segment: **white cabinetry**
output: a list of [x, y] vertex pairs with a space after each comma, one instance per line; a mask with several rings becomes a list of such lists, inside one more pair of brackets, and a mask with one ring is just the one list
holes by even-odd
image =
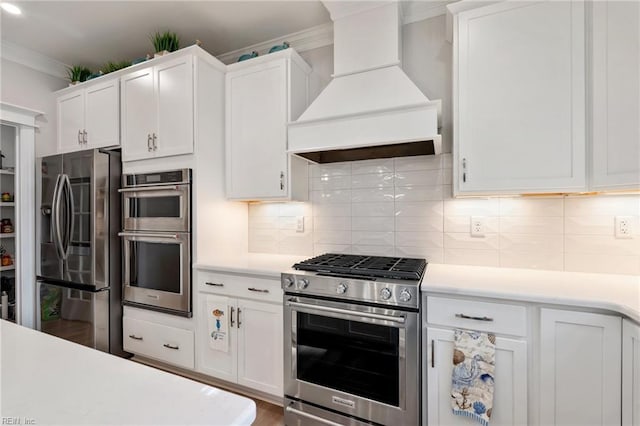
[[636, 1], [601, 1], [591, 2], [593, 8], [592, 63], [592, 188], [596, 190], [613, 189], [640, 189], [640, 3]]
[[180, 52], [171, 55], [166, 59], [156, 65], [137, 70], [121, 77], [122, 157], [124, 161], [128, 161], [192, 153], [193, 149], [194, 130], [194, 87], [193, 83], [194, 65], [193, 55], [189, 52]]
[[[196, 340], [197, 354], [197, 362], [196, 369], [201, 373], [280, 397], [283, 395], [283, 321], [282, 294], [279, 281], [239, 275], [230, 275], [198, 271], [197, 278], [199, 290], [198, 299], [198, 336]], [[224, 302], [228, 315], [228, 347], [227, 351], [214, 349], [209, 345], [210, 333], [208, 326], [210, 314], [207, 299], [209, 294], [220, 303]]]
[[453, 19], [454, 63], [453, 95], [454, 109], [454, 191], [456, 195], [511, 193], [574, 192], [586, 189], [585, 168], [585, 7], [582, 1], [559, 2], [553, 1], [538, 1], [532, 2], [507, 1], [460, 12]]
[[[426, 306], [428, 326], [423, 331], [423, 351], [426, 361], [423, 379], [423, 395], [426, 395], [426, 411], [423, 407], [423, 425], [467, 425], [471, 423], [468, 418], [452, 414], [451, 405], [451, 390], [453, 363], [454, 337], [454, 328], [461, 328], [498, 333], [521, 334], [520, 338], [496, 336], [495, 383], [494, 403], [491, 418], [491, 425], [527, 425], [527, 383], [527, 341], [523, 338], [527, 328], [526, 311], [523, 306], [493, 303], [485, 303], [474, 300], [454, 299], [428, 296]], [[455, 314], [461, 314], [486, 320], [460, 318]]]
[[64, 89], [64, 93], [58, 96], [57, 103], [58, 152], [62, 153], [94, 148], [119, 145], [119, 80], [115, 77], [99, 83], [84, 83], [78, 88]]
[[287, 123], [296, 119], [308, 105], [308, 75], [311, 70], [301, 57], [291, 48], [281, 52], [231, 65], [226, 76], [226, 179], [227, 195], [228, 199], [253, 200], [291, 199], [304, 200], [308, 198], [308, 187], [307, 162], [287, 154]]
[[622, 347], [622, 422], [623, 426], [640, 426], [640, 326], [628, 320], [623, 320]]
[[549, 309], [541, 309], [539, 361], [540, 361], [540, 425], [608, 425], [621, 424], [621, 331], [622, 321], [620, 317], [589, 313]]

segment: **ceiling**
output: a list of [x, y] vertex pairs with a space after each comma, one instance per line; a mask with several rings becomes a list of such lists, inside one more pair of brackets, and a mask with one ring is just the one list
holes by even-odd
[[2, 11], [0, 23], [0, 33], [2, 40], [42, 54], [68, 65], [84, 65], [96, 70], [108, 61], [130, 60], [155, 53], [149, 36], [157, 31], [163, 32], [169, 30], [177, 33], [182, 47], [192, 45], [197, 38], [209, 53], [217, 55], [330, 22], [329, 14], [320, 1], [113, 1], [23, 1], [10, 1], [22, 8], [22, 15], [15, 16]]

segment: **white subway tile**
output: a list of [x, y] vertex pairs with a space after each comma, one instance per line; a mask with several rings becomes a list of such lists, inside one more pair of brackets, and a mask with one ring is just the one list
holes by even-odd
[[443, 199], [447, 200], [448, 199], [453, 199], [453, 191], [452, 186], [451, 184], [447, 184], [442, 186], [443, 188]]
[[311, 232], [305, 233], [296, 233], [295, 231], [285, 230], [280, 230], [278, 236], [278, 253], [282, 254], [301, 255], [313, 255], [313, 237]]
[[376, 188], [354, 189], [352, 191], [351, 200], [353, 203], [366, 202], [394, 202], [394, 191], [393, 187], [388, 187], [386, 188]]
[[314, 255], [316, 256], [321, 255], [327, 253], [343, 253], [348, 254], [352, 252], [352, 245], [328, 244], [314, 244]]
[[326, 203], [327, 204], [314, 204], [313, 209], [313, 217], [332, 217], [351, 216], [352, 212], [352, 207], [351, 203], [330, 204]]
[[396, 246], [395, 251], [395, 256], [400, 257], [420, 258], [424, 258], [430, 263], [444, 263], [444, 253], [443, 248], [414, 247], [402, 247]]
[[[615, 216], [573, 216], [571, 217], [565, 217], [565, 234], [572, 235], [614, 235], [615, 225]], [[634, 217], [633, 222], [637, 223], [637, 217]]]
[[248, 225], [250, 229], [278, 229], [279, 217], [275, 216], [249, 216]]
[[612, 235], [608, 236], [604, 235], [565, 235], [565, 253], [601, 254], [604, 253], [611, 255], [640, 255], [640, 239], [636, 238], [626, 239], [617, 239]]
[[443, 234], [440, 232], [395, 232], [395, 246], [401, 246], [429, 248], [443, 248]]
[[279, 214], [280, 203], [249, 203], [248, 212], [249, 216], [264, 216], [277, 217]]
[[311, 199], [314, 204], [320, 204], [347, 203], [351, 201], [351, 190], [347, 189], [343, 189], [341, 190], [312, 191], [311, 192]]
[[395, 202], [395, 216], [443, 216], [443, 201], [426, 201], [422, 202]]
[[332, 175], [328, 176], [314, 177], [310, 178], [310, 184], [311, 190], [317, 191], [320, 190], [348, 189], [351, 188], [351, 179], [350, 175]]
[[352, 247], [352, 253], [361, 255], [384, 256], [394, 256], [394, 247], [391, 245], [367, 245], [361, 244], [355, 245], [355, 243]]
[[351, 244], [351, 233], [340, 230], [341, 231], [319, 231], [313, 233], [313, 240], [314, 244]]
[[304, 232], [297, 232], [297, 221], [298, 217], [284, 216], [278, 217], [278, 230], [287, 230], [296, 232], [299, 235], [305, 233], [309, 233], [313, 232], [314, 227], [313, 220], [313, 216], [303, 216], [304, 228]]
[[279, 216], [312, 216], [312, 208], [311, 203], [291, 202], [289, 203], [283, 203], [279, 205]]
[[491, 266], [495, 267], [499, 266], [499, 250], [476, 250], [474, 249], [444, 248], [444, 263], [451, 264], [455, 264], [479, 266]]
[[453, 167], [453, 158], [451, 153], [444, 153], [446, 154], [441, 154], [442, 164], [442, 168], [445, 169], [452, 169]]
[[[444, 216], [444, 232], [465, 233], [470, 234], [471, 230], [471, 216]], [[485, 216], [481, 216], [484, 218], [485, 233], [495, 233], [499, 232], [500, 217]]]
[[[640, 256], [620, 255], [614, 255], [606, 253], [593, 253], [589, 254], [583, 253], [565, 253], [565, 271], [600, 273], [640, 275]], [[606, 286], [606, 279], [602, 284]]]
[[434, 186], [415, 186], [395, 187], [395, 197], [396, 201], [409, 202], [436, 200], [443, 200], [443, 185], [438, 185]]
[[500, 249], [503, 250], [526, 251], [545, 251], [555, 253], [561, 257], [563, 250], [563, 235], [526, 234], [500, 234]]
[[395, 186], [412, 186], [416, 185], [421, 186], [426, 186], [442, 185], [446, 183], [443, 176], [443, 172], [440, 168], [436, 170], [404, 171], [396, 172]]
[[350, 184], [352, 188], [371, 188], [392, 187], [394, 183], [394, 173], [380, 173], [378, 174], [365, 174], [355, 175], [351, 176], [351, 180]]
[[399, 157], [394, 159], [396, 172], [400, 172], [424, 170], [438, 170], [442, 168], [442, 157], [438, 155], [429, 155], [425, 156]]
[[249, 233], [248, 246], [250, 252], [261, 253], [278, 253], [278, 229], [254, 229]]
[[397, 216], [395, 219], [395, 230], [399, 232], [443, 232], [443, 216]]
[[351, 216], [340, 216], [336, 217], [320, 216], [322, 217], [315, 216], [313, 223], [313, 228], [314, 232], [329, 231], [350, 231], [352, 226], [352, 220]]
[[485, 234], [484, 238], [471, 237], [469, 233], [444, 233], [444, 247], [446, 248], [469, 249], [482, 250], [499, 249], [499, 238], [498, 234]]
[[453, 183], [453, 173], [452, 169], [444, 169], [442, 170], [443, 184], [446, 185], [452, 185]]
[[500, 217], [500, 233], [519, 234], [546, 234], [561, 235], [563, 232], [563, 218], [550, 216], [551, 217], [539, 216], [516, 216], [504, 217]]
[[565, 201], [565, 213], [567, 217], [578, 216], [593, 216], [604, 215], [608, 216], [629, 215], [640, 216], [640, 195], [625, 195], [613, 196], [603, 195], [601, 196], [575, 197], [567, 197]]
[[352, 162], [342, 162], [344, 163], [318, 164], [310, 166], [310, 176], [315, 177], [329, 176], [344, 175], [350, 175], [352, 167], [351, 166]]
[[375, 203], [352, 203], [352, 214], [354, 217], [365, 216], [363, 217], [386, 216], [394, 216], [394, 203], [388, 202], [379, 202]]
[[500, 198], [500, 216], [563, 216], [563, 205], [564, 201], [562, 197], [552, 198], [533, 198], [523, 197], [519, 198]]
[[357, 231], [394, 231], [395, 229], [393, 216], [370, 217], [366, 217], [354, 217], [352, 223], [352, 230]]
[[352, 175], [360, 174], [383, 173], [392, 173], [394, 170], [394, 166], [393, 159], [377, 159], [373, 160], [369, 160], [355, 161], [352, 164]]
[[444, 212], [445, 216], [499, 216], [499, 199], [452, 199], [444, 201]]
[[564, 265], [562, 253], [556, 253], [541, 251], [522, 251], [500, 250], [500, 267], [521, 268], [533, 269], [554, 270], [560, 271], [564, 269]]
[[382, 232], [384, 231], [352, 231], [351, 236], [351, 240], [353, 245], [378, 245], [393, 246], [394, 242], [394, 232], [390, 231]]

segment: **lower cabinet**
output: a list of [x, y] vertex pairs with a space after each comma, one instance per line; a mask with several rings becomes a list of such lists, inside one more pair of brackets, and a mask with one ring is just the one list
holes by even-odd
[[539, 361], [540, 361], [540, 425], [621, 425], [621, 335], [622, 319], [616, 316], [552, 309], [541, 309]]
[[623, 320], [622, 345], [622, 422], [623, 426], [640, 426], [640, 326], [628, 320]]

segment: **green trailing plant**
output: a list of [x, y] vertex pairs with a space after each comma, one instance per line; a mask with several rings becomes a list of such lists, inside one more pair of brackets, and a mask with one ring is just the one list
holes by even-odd
[[151, 36], [151, 40], [155, 49], [155, 52], [161, 52], [165, 50], [171, 52], [175, 51], [179, 49], [179, 38], [176, 33], [168, 31], [163, 33], [157, 32]]
[[92, 73], [90, 69], [83, 66], [76, 65], [67, 68], [67, 73], [68, 77], [71, 82], [85, 82]]
[[113, 72], [114, 72], [127, 67], [131, 65], [131, 61], [123, 61], [115, 62], [109, 61], [103, 66], [101, 70], [103, 74], [107, 74]]

